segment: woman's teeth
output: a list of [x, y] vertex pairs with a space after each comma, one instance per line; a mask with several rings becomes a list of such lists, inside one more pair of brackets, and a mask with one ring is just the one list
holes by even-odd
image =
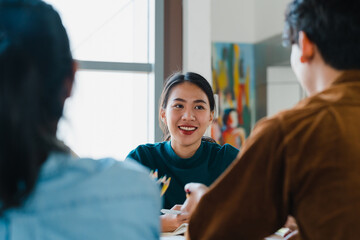
[[180, 126], [179, 128], [182, 130], [188, 131], [192, 131], [196, 129], [196, 127], [188, 127]]

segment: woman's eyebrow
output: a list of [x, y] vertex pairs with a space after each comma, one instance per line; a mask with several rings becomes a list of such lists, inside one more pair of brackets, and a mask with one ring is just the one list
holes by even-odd
[[[194, 100], [193, 103], [200, 103], [207, 104], [207, 102], [205, 100], [201, 99], [196, 99], [198, 100]], [[187, 102], [185, 99], [179, 98], [175, 98], [171, 100], [174, 101]]]
[[171, 100], [174, 101], [186, 102], [186, 100], [181, 98], [175, 98]]
[[197, 99], [199, 100], [195, 100], [194, 103], [202, 103], [207, 104], [207, 102], [201, 99]]

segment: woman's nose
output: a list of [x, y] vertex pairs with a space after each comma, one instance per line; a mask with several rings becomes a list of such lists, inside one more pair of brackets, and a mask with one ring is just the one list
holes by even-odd
[[182, 116], [182, 120], [188, 120], [192, 121], [195, 120], [195, 116], [193, 112], [194, 111], [188, 110], [186, 110]]

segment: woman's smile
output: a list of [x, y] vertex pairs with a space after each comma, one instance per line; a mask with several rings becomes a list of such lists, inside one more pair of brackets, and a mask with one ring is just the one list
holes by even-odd
[[186, 135], [190, 135], [194, 133], [197, 129], [197, 127], [185, 125], [182, 125], [178, 127], [180, 129], [181, 133], [185, 134]]

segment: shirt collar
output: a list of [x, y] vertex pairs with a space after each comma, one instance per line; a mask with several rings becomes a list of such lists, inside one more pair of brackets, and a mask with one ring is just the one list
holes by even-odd
[[336, 85], [341, 83], [352, 82], [360, 82], [360, 70], [345, 70], [333, 83], [333, 85]]

